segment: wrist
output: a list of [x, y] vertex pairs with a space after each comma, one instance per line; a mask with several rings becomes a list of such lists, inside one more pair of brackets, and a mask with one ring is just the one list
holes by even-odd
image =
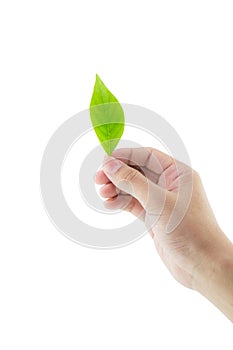
[[208, 285], [214, 282], [215, 278], [220, 274], [221, 270], [224, 270], [224, 265], [229, 266], [228, 265], [233, 263], [231, 260], [233, 255], [232, 244], [220, 229], [217, 229], [213, 237], [210, 236], [209, 241], [204, 243], [202, 248], [199, 247], [199, 261], [194, 269], [193, 276], [193, 289], [201, 293], [203, 289], [208, 288]]
[[216, 236], [211, 243], [206, 246], [201, 262], [195, 269], [193, 276], [193, 288], [198, 292], [207, 298], [224, 313], [227, 317], [233, 321], [233, 245], [224, 234], [221, 230]]

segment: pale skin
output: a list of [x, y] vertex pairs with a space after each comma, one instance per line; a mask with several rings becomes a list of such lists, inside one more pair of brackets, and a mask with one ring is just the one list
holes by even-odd
[[[156, 248], [162, 260], [175, 279], [186, 287], [194, 289], [208, 299], [233, 322], [233, 244], [222, 231], [217, 222], [209, 204], [200, 177], [197, 172], [186, 165], [155, 149], [149, 147], [147, 148], [119, 149], [113, 152], [111, 157], [105, 159], [102, 169], [96, 173], [95, 182], [101, 186], [100, 195], [104, 198], [106, 207], [113, 210], [120, 208], [129, 212], [143, 220], [154, 242]], [[175, 209], [176, 211], [177, 225], [173, 225], [172, 230], [168, 235], [168, 221]], [[177, 209], [175, 205], [179, 192], [183, 194]]]

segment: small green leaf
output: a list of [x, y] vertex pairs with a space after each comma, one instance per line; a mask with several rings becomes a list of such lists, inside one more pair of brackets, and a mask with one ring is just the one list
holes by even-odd
[[93, 127], [100, 142], [105, 151], [110, 156], [112, 152], [116, 147], [123, 133], [124, 129], [124, 112], [121, 105], [116, 98], [107, 88], [103, 82], [97, 74], [93, 93], [92, 98], [90, 104], [90, 115]]

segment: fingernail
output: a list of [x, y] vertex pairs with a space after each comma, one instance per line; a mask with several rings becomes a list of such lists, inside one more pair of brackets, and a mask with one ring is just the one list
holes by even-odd
[[103, 165], [103, 169], [107, 174], [111, 175], [115, 174], [118, 169], [122, 166], [122, 162], [117, 159], [110, 157], [106, 157]]

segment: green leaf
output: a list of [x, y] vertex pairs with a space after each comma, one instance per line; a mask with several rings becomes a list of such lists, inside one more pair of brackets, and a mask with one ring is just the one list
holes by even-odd
[[108, 89], [98, 75], [96, 73], [96, 79], [93, 93], [92, 98], [90, 104], [90, 115], [93, 127], [98, 138], [102, 146], [107, 154], [111, 155], [112, 152], [116, 147], [119, 142], [124, 130], [124, 122], [125, 124], [124, 113], [122, 107], [116, 98]]

